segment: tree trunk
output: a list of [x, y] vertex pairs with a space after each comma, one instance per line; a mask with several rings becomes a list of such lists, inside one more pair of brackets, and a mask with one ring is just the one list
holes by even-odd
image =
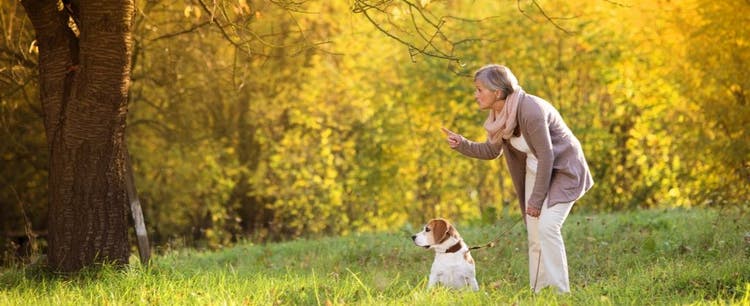
[[[126, 264], [129, 256], [127, 222], [127, 197], [125, 183], [125, 155], [124, 134], [130, 73], [131, 34], [134, 6], [133, 0], [78, 1], [72, 0], [59, 11], [57, 1], [23, 0], [22, 4], [35, 29], [39, 51], [39, 83], [48, 147], [50, 151], [49, 178], [49, 237], [48, 260], [51, 268], [58, 271], [71, 272], [96, 263]], [[77, 23], [78, 36], [72, 28], [69, 21]]]

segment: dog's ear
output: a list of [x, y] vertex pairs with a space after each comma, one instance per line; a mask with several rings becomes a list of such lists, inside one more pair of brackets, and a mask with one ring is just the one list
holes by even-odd
[[452, 226], [449, 222], [443, 219], [435, 219], [433, 222], [433, 237], [436, 244], [440, 244], [448, 238], [451, 230], [455, 231]]
[[460, 235], [456, 229], [451, 225], [453, 224], [448, 223], [448, 226], [447, 235], [453, 237], [460, 239]]

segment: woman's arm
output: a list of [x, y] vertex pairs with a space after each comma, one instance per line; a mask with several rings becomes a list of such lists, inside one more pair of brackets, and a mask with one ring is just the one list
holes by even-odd
[[475, 142], [465, 139], [454, 149], [459, 152], [466, 156], [470, 157], [484, 160], [488, 160], [495, 159], [502, 155], [502, 146], [499, 144], [493, 144], [488, 140], [484, 142]]
[[488, 140], [485, 142], [481, 143], [468, 140], [461, 135], [444, 128], [440, 129], [446, 134], [448, 143], [451, 148], [469, 157], [487, 160], [498, 158], [502, 153], [502, 144], [493, 144]]

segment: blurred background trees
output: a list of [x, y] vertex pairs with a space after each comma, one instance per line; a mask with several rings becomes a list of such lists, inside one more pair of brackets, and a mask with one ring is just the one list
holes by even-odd
[[[517, 213], [517, 203], [502, 161], [485, 162], [461, 157], [446, 146], [438, 127], [445, 126], [475, 140], [484, 140], [483, 113], [476, 110], [470, 73], [488, 62], [510, 65], [526, 90], [555, 104], [582, 142], [596, 180], [595, 188], [575, 206], [577, 211], [605, 211], [646, 208], [748, 205], [750, 194], [750, 107], [747, 96], [750, 85], [750, 3], [739, 1], [580, 2], [414, 1], [310, 1], [306, 2], [242, 1], [193, 2], [138, 1], [127, 139], [150, 237], [157, 246], [180, 245], [217, 248], [244, 239], [259, 241], [397, 229], [438, 215], [462, 222], [492, 222]], [[47, 154], [38, 88], [35, 46], [32, 28], [16, 0], [0, 3], [0, 207], [0, 240], [9, 252], [44, 248], [44, 239], [19, 249], [22, 239], [46, 233]]]

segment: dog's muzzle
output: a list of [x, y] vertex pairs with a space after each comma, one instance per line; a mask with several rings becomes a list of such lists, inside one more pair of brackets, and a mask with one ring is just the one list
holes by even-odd
[[422, 247], [426, 249], [429, 249], [430, 247], [429, 245], [423, 246], [418, 245], [416, 242], [417, 235], [413, 235], [411, 236], [412, 240], [416, 246]]

